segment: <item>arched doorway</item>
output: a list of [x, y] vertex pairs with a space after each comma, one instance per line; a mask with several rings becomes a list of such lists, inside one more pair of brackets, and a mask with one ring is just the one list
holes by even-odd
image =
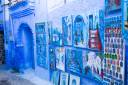
[[[17, 52], [18, 50], [17, 54], [18, 58], [16, 58], [20, 60], [20, 63], [18, 64], [22, 65], [22, 68], [25, 69], [30, 69], [30, 68], [34, 69], [35, 68], [34, 59], [34, 46], [33, 39], [33, 35], [32, 31], [28, 25], [29, 24], [22, 23], [24, 24], [21, 24], [18, 30], [17, 43]], [[21, 66], [20, 67], [21, 69]]]

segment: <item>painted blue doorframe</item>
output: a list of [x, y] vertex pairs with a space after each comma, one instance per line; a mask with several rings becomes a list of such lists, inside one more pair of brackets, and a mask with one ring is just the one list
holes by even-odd
[[16, 56], [19, 62], [20, 63], [16, 63], [18, 64], [18, 68], [21, 69], [27, 69], [31, 68], [34, 69], [35, 68], [34, 59], [34, 49], [33, 45], [34, 47], [33, 42], [33, 36], [32, 32], [30, 28], [27, 24], [23, 23], [24, 24], [21, 24], [18, 31], [17, 44], [16, 51], [19, 51], [15, 53], [18, 55]]

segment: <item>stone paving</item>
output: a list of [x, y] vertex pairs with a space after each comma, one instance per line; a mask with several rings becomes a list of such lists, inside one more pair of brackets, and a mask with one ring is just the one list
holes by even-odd
[[[52, 85], [51, 82], [50, 82], [46, 80], [44, 80], [40, 78], [37, 76], [36, 75], [34, 71], [33, 70], [29, 70], [27, 71], [23, 74], [13, 72], [5, 68], [0, 66], [0, 85]], [[85, 79], [84, 82], [85, 83], [81, 85], [86, 85], [84, 84], [89, 85], [102, 85], [100, 84], [99, 84], [88, 79]]]
[[51, 82], [48, 81], [40, 78], [37, 76], [36, 75], [34, 70], [26, 70], [25, 73], [17, 73], [13, 71], [8, 69], [6, 66], [2, 65], [0, 65], [0, 85], [52, 85]]
[[28, 80], [22, 78], [17, 76], [14, 74], [12, 74], [8, 72], [4, 71], [0, 71], [0, 85], [36, 85], [34, 84]]

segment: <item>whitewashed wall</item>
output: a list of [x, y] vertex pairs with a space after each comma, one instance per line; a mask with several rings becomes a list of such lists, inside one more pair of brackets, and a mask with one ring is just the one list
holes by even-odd
[[47, 14], [47, 10], [48, 12], [47, 7], [47, 0], [34, 0], [36, 1], [35, 6], [36, 4], [35, 17], [36, 19], [35, 20], [36, 22], [40, 22], [47, 21], [47, 16], [48, 18]]
[[[37, 2], [35, 4], [36, 7], [35, 7], [35, 23], [47, 22], [48, 21], [48, 14], [47, 13], [48, 13], [48, 9], [47, 9], [47, 0], [35, 0]], [[43, 69], [43, 68], [41, 68], [41, 67], [37, 66], [37, 62], [36, 62], [36, 68], [35, 70], [37, 75], [38, 75], [39, 77], [43, 78], [43, 79], [48, 80], [50, 79], [49, 69]], [[47, 64], [49, 59], [47, 56]], [[48, 34], [46, 34], [48, 36]], [[36, 41], [35, 44], [36, 44]], [[36, 50], [36, 47], [35, 47]], [[47, 55], [49, 55], [47, 54]], [[38, 59], [36, 58], [36, 59]], [[48, 48], [47, 48], [48, 49]], [[48, 50], [47, 50], [48, 51]], [[36, 56], [36, 55], [35, 56]]]
[[49, 21], [53, 21], [53, 24], [55, 27], [62, 28], [62, 23], [61, 25], [62, 21], [61, 23], [62, 20], [61, 20], [63, 16], [72, 15], [76, 15], [81, 14], [86, 16], [87, 15], [92, 14], [96, 11], [100, 9], [104, 9], [104, 0], [75, 0], [77, 1], [73, 1], [67, 4], [62, 6], [62, 7], [56, 9], [48, 13], [49, 19]]

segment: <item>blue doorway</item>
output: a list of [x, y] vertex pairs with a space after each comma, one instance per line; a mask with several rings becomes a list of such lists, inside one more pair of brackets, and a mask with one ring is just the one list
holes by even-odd
[[18, 32], [18, 38], [17, 38], [18, 40], [18, 44], [16, 48], [18, 52], [16, 53], [18, 57], [17, 60], [18, 58], [20, 62], [18, 64], [20, 65], [20, 69], [35, 69], [34, 58], [34, 46], [33, 39], [33, 35], [32, 31], [28, 25], [23, 23], [23, 24], [20, 25]]

